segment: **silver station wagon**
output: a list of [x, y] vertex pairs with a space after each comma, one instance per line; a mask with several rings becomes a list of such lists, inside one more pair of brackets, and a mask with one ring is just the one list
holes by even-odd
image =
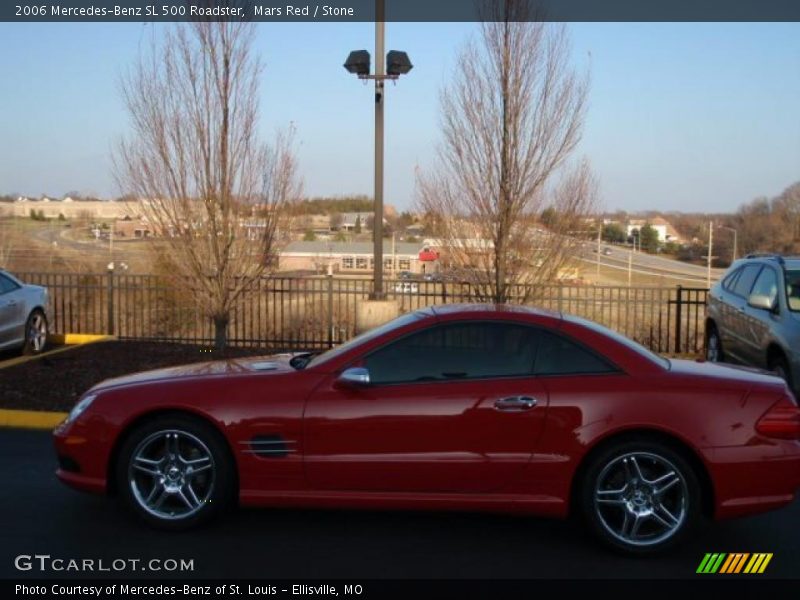
[[772, 371], [786, 380], [796, 394], [800, 383], [800, 257], [785, 257], [774, 255], [757, 255], [753, 254], [733, 263], [722, 279], [711, 288], [708, 299], [706, 327], [706, 358], [710, 361], [729, 361]]

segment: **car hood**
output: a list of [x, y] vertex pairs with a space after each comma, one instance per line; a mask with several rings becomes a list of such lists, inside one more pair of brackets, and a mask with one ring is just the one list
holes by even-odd
[[93, 387], [90, 391], [95, 392], [122, 386], [160, 381], [193, 378], [202, 378], [220, 376], [231, 376], [253, 374], [278, 374], [296, 371], [289, 363], [290, 359], [297, 354], [277, 354], [266, 356], [230, 359], [189, 364], [135, 373], [102, 381]]
[[735, 381], [779, 385], [784, 381], [771, 372], [756, 368], [715, 362], [670, 359], [671, 367], [670, 371], [678, 374], [702, 377], [719, 378]]

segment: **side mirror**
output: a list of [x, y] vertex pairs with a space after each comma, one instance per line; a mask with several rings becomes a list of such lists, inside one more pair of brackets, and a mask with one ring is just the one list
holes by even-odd
[[748, 299], [748, 305], [754, 308], [766, 310], [771, 311], [775, 309], [775, 303], [771, 300], [769, 296], [764, 295], [760, 294], [751, 294]]
[[336, 380], [337, 384], [347, 387], [361, 387], [369, 385], [370, 381], [370, 377], [368, 369], [361, 367], [353, 367], [343, 371]]

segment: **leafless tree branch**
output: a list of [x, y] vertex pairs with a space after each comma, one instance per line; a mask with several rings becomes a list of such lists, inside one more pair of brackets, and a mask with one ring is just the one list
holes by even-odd
[[300, 194], [292, 129], [279, 133], [270, 147], [260, 142], [258, 131], [258, 86], [263, 67], [252, 51], [254, 29], [251, 23], [201, 21], [176, 25], [161, 44], [155, 43], [122, 81], [121, 92], [131, 118], [132, 134], [118, 145], [114, 157], [115, 175], [122, 190], [142, 198], [142, 214], [165, 239], [175, 278], [193, 287], [197, 302], [215, 322], [216, 347], [224, 347], [230, 313], [249, 284], [267, 270], [288, 229], [286, 221], [291, 217], [291, 206]]

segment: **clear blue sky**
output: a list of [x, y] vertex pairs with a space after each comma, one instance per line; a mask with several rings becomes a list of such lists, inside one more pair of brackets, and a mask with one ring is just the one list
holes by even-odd
[[[773, 195], [800, 178], [800, 24], [631, 24], [571, 24], [574, 63], [580, 68], [591, 65], [590, 108], [580, 152], [589, 157], [599, 177], [606, 210], [729, 211], [758, 195]], [[152, 34], [153, 24], [11, 24], [0, 25], [2, 108], [0, 112], [0, 192], [61, 195], [72, 189], [104, 196], [117, 195], [110, 173], [109, 148], [126, 129], [127, 119], [117, 89], [118, 78]], [[262, 86], [262, 126], [266, 136], [292, 120], [297, 127], [305, 189], [309, 195], [372, 194], [372, 89], [349, 76], [341, 66], [350, 49], [373, 47], [373, 24], [258, 24], [258, 48], [267, 66]], [[416, 68], [395, 86], [389, 84], [387, 99], [386, 200], [402, 209], [412, 204], [415, 166], [431, 164], [437, 137], [438, 90], [449, 75], [459, 48], [477, 24], [423, 24], [387, 24], [387, 49], [406, 49]]]

